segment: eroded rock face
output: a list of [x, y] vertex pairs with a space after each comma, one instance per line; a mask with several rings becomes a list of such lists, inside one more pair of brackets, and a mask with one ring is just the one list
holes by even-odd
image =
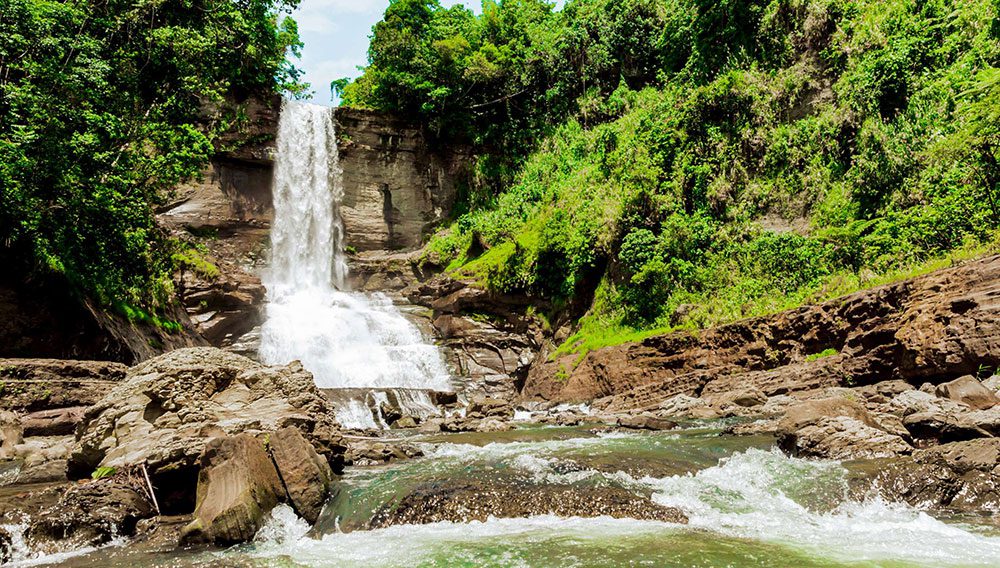
[[419, 126], [381, 113], [342, 107], [334, 111], [344, 192], [341, 206], [346, 242], [361, 251], [378, 249], [393, 250], [419, 247], [425, 232], [447, 216], [454, 202], [459, 184], [468, 176], [469, 155], [466, 149], [433, 144]]
[[213, 348], [194, 348], [174, 351], [131, 368], [127, 377], [100, 402], [88, 410], [78, 433], [78, 443], [69, 463], [71, 477], [86, 477], [98, 466], [117, 467], [145, 463], [157, 489], [161, 505], [168, 512], [184, 513], [193, 510], [199, 459], [209, 439], [247, 432], [253, 434], [276, 431], [286, 427], [297, 427], [334, 469], [342, 467], [344, 446], [327, 399], [315, 387], [312, 375], [296, 362], [284, 367], [267, 367], [244, 357]]
[[327, 460], [319, 455], [297, 428], [286, 427], [267, 436], [269, 451], [289, 500], [298, 515], [310, 523], [315, 523], [330, 493], [330, 486], [333, 482], [333, 473]]
[[606, 515], [616, 518], [629, 518], [677, 523], [687, 523], [687, 517], [679, 510], [657, 504], [628, 490], [611, 486], [587, 488], [577, 488], [565, 486], [519, 486], [502, 483], [485, 485], [470, 482], [451, 482], [443, 484], [429, 484], [416, 488], [398, 502], [389, 504], [377, 511], [366, 528], [378, 528], [401, 524], [424, 524], [443, 521], [461, 522], [484, 521], [489, 517], [504, 518], [517, 518], [547, 514], [565, 517], [593, 517]]
[[[978, 371], [981, 365], [996, 367], [1000, 362], [1000, 306], [995, 291], [1000, 285], [1000, 256], [992, 256], [907, 281], [860, 292], [833, 301], [716, 327], [694, 336], [683, 332], [651, 337], [643, 341], [591, 351], [577, 366], [572, 355], [533, 365], [521, 394], [524, 399], [572, 402], [595, 400], [595, 407], [613, 410], [654, 407], [678, 394], [705, 398], [754, 387], [768, 397], [852, 385], [862, 386], [895, 379], [915, 385], [928, 381], [935, 384]], [[562, 368], [569, 376], [563, 381], [552, 380]]]
[[264, 447], [264, 442], [246, 432], [235, 436], [214, 438], [206, 444], [199, 462], [197, 501], [193, 521], [182, 530], [182, 541], [230, 544], [250, 540], [262, 526], [266, 515], [282, 500], [285, 492], [275, 466]]

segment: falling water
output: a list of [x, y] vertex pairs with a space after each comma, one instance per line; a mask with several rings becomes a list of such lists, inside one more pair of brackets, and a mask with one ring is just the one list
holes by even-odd
[[381, 294], [368, 295], [349, 291], [346, 279], [348, 271], [343, 242], [344, 232], [339, 210], [343, 193], [331, 109], [287, 100], [283, 105], [279, 123], [273, 188], [274, 218], [271, 235], [271, 265], [263, 277], [268, 291], [265, 323], [261, 331], [260, 357], [268, 364], [282, 364], [298, 359], [313, 373], [320, 388], [408, 388], [449, 390], [449, 376], [435, 346], [425, 341], [416, 326], [404, 318], [389, 298]]

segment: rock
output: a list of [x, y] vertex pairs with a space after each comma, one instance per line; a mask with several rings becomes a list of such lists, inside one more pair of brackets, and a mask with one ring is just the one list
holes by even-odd
[[351, 438], [345, 458], [348, 465], [360, 466], [381, 464], [396, 460], [407, 459], [424, 455], [420, 449], [410, 444], [400, 443], [383, 443], [376, 438]]
[[479, 421], [475, 426], [475, 431], [482, 432], [493, 432], [508, 431], [513, 429], [513, 426], [509, 423], [503, 420], [495, 418], [486, 418]]
[[16, 478], [17, 483], [24, 484], [62, 481], [66, 480], [66, 465], [75, 443], [73, 436], [53, 436], [41, 437], [37, 436], [26, 439], [22, 444], [15, 447], [14, 452], [15, 459], [20, 461], [20, 470]]
[[0, 460], [10, 459], [14, 457], [14, 450], [17, 445], [21, 444], [23, 439], [22, 434], [21, 420], [15, 413], [8, 411], [0, 411]]
[[155, 510], [147, 495], [128, 481], [116, 479], [120, 476], [75, 485], [68, 489], [56, 505], [35, 515], [28, 531], [29, 538], [36, 547], [45, 547], [44, 543], [55, 541], [66, 541], [59, 544], [59, 549], [76, 548], [104, 544], [115, 538], [134, 534], [138, 521], [155, 516]]
[[857, 419], [846, 416], [831, 416], [822, 418], [790, 434], [784, 433], [778, 442], [781, 448], [792, 455], [806, 457], [816, 457], [841, 460], [882, 458], [909, 454], [913, 448], [900, 437], [871, 426]]
[[732, 393], [728, 398], [730, 403], [743, 407], [753, 407], [761, 405], [767, 402], [768, 398], [763, 392], [755, 388], [749, 388]]
[[318, 455], [313, 447], [296, 428], [286, 427], [271, 434], [268, 438], [270, 453], [291, 504], [299, 516], [311, 523], [315, 523], [323, 506], [330, 495], [330, 486], [335, 478], [327, 460]]
[[993, 375], [982, 382], [983, 386], [990, 390], [995, 394], [1000, 390], [1000, 375]]
[[68, 465], [71, 478], [88, 477], [97, 466], [121, 467], [144, 462], [157, 490], [157, 497], [165, 514], [187, 514], [194, 509], [199, 462], [208, 441], [213, 438], [248, 432], [254, 434], [272, 432], [288, 426], [297, 427], [336, 472], [342, 467], [345, 447], [333, 418], [334, 412], [328, 401], [315, 386], [312, 375], [296, 361], [285, 367], [267, 367], [246, 358], [214, 348], [194, 348], [174, 351], [130, 368], [127, 378], [120, 383], [98, 404], [88, 410], [78, 432], [78, 441]]
[[6, 564], [12, 560], [13, 550], [12, 536], [6, 528], [0, 526], [0, 564]]
[[897, 395], [888, 402], [888, 408], [904, 417], [918, 413], [961, 412], [968, 409], [964, 405], [945, 398], [941, 398], [925, 392], [916, 390], [910, 390]]
[[991, 408], [1000, 402], [996, 392], [986, 387], [970, 374], [954, 380], [938, 385], [935, 392], [938, 396], [966, 404], [976, 410], [983, 410]]
[[805, 401], [788, 408], [786, 413], [779, 423], [779, 429], [786, 433], [793, 433], [807, 426], [815, 424], [825, 418], [841, 416], [851, 418], [873, 428], [879, 429], [880, 425], [863, 405], [853, 400], [839, 397], [832, 397]]
[[923, 440], [930, 440], [942, 443], [947, 443], [991, 436], [991, 434], [969, 420], [962, 414], [932, 411], [910, 414], [903, 419], [903, 424], [914, 439]]
[[82, 420], [87, 407], [70, 407], [48, 410], [44, 410], [30, 413], [22, 417], [21, 421], [25, 436], [60, 436], [73, 434], [77, 426]]
[[514, 411], [511, 405], [507, 402], [492, 398], [476, 398], [469, 404], [467, 415], [472, 416], [479, 415], [483, 417], [493, 417], [508, 420], [512, 419], [514, 415]]
[[669, 416], [686, 417], [691, 416], [693, 410], [706, 408], [708, 404], [700, 398], [680, 394], [663, 401], [659, 406], [661, 413]]
[[274, 464], [265, 450], [263, 442], [247, 433], [214, 438], [205, 445], [200, 461], [194, 520], [182, 530], [182, 542], [204, 542], [225, 545], [251, 540], [263, 524], [266, 514], [284, 498], [285, 492]]
[[411, 416], [403, 416], [395, 421], [392, 425], [393, 428], [402, 429], [409, 429], [416, 428], [418, 425], [416, 420]]
[[366, 526], [345, 528], [378, 528], [402, 524], [423, 524], [446, 521], [456, 522], [485, 521], [489, 518], [518, 518], [549, 514], [564, 517], [590, 517], [605, 516], [677, 523], [687, 523], [686, 515], [674, 508], [663, 506], [625, 489], [613, 486], [578, 488], [570, 486], [538, 486], [527, 488], [519, 484], [449, 481], [426, 483], [415, 488], [397, 502], [387, 503], [376, 512]]
[[[1000, 304], [992, 299], [1000, 282], [1000, 255], [991, 255], [909, 280], [865, 290], [817, 305], [808, 305], [775, 314], [746, 319], [701, 331], [696, 335], [681, 331], [647, 337], [641, 340], [592, 350], [579, 360], [574, 354], [536, 359], [520, 391], [521, 399], [561, 402], [595, 401], [595, 408], [615, 412], [654, 407], [677, 395], [698, 396], [710, 401], [719, 395], [753, 387], [768, 396], [804, 393], [834, 387], [859, 387], [878, 383], [889, 377], [911, 384], [974, 373], [983, 366], [1000, 368]], [[808, 361], [798, 355], [835, 350], [836, 354]], [[552, 380], [562, 367], [564, 380]]]
[[904, 500], [917, 506], [946, 506], [956, 511], [989, 512], [995, 514], [1000, 511], [1000, 438], [989, 438], [950, 443], [914, 452], [912, 460], [898, 460], [880, 469], [874, 484], [887, 498]]
[[649, 414], [643, 414], [639, 415], [618, 417], [617, 425], [623, 428], [631, 429], [650, 430], [670, 430], [675, 428], [679, 425], [675, 422]]

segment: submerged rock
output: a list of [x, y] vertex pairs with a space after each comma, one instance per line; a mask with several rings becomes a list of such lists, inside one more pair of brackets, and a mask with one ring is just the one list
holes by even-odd
[[565, 517], [589, 517], [606, 516], [678, 523], [687, 523], [687, 517], [678, 509], [661, 505], [625, 489], [611, 486], [581, 488], [569, 486], [536, 486], [509, 484], [483, 484], [471, 482], [450, 482], [446, 483], [429, 483], [416, 488], [398, 501], [386, 504], [375, 513], [366, 528], [378, 528], [402, 524], [424, 524], [445, 521], [457, 522], [484, 521], [490, 518], [518, 518], [548, 514]]

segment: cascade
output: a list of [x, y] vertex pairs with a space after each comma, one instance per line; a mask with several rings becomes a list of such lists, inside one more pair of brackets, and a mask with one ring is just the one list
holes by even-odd
[[[268, 290], [265, 321], [261, 329], [260, 358], [267, 364], [284, 364], [297, 359], [313, 373], [319, 388], [408, 389], [451, 390], [449, 376], [437, 347], [425, 340], [416, 326], [405, 318], [386, 295], [350, 292], [340, 207], [343, 194], [332, 109], [321, 106], [285, 100], [280, 114], [273, 184], [274, 219], [271, 231], [271, 262], [262, 278]], [[345, 427], [376, 427], [374, 419], [363, 419], [356, 400], [338, 408]]]

